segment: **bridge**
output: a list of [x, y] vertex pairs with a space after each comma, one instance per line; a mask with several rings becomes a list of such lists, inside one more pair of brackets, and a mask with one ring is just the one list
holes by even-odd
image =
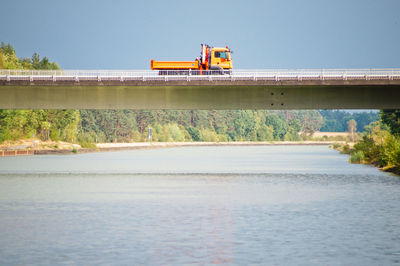
[[400, 108], [400, 69], [314, 69], [292, 70], [280, 69], [282, 70], [237, 70], [227, 73], [216, 71], [206, 71], [200, 75], [190, 71], [145, 71], [135, 70], [131, 71], [111, 70], [46, 70], [42, 71], [28, 70], [0, 70], [0, 109], [393, 109]]

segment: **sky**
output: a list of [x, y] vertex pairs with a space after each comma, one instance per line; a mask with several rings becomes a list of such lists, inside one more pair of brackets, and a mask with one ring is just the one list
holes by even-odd
[[126, 0], [70, 0], [66, 1], [44, 0], [2, 0], [0, 20], [0, 41], [13, 45], [19, 57], [31, 57], [34, 51], [56, 62], [64, 69], [150, 69], [150, 60], [193, 60], [200, 55], [200, 43], [206, 43], [212, 46], [221, 47], [229, 46], [234, 52], [233, 56], [234, 69], [309, 68], [400, 68], [400, 0], [294, 0], [234, 1], [148, 0], [144, 1]]

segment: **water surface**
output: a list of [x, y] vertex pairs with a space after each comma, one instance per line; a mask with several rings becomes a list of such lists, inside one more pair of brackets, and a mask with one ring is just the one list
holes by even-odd
[[71, 155], [12, 157], [0, 158], [0, 265], [59, 264], [119, 265], [124, 264], [211, 264], [216, 263], [244, 265], [248, 264], [279, 265], [388, 265], [400, 263], [400, 179], [368, 166], [348, 164], [348, 157], [324, 146], [245, 146], [241, 147], [189, 147]]

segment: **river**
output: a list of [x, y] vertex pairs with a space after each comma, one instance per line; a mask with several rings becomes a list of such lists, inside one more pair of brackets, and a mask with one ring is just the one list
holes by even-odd
[[69, 155], [50, 155], [0, 158], [0, 265], [56, 265], [60, 264], [109, 265], [223, 264], [234, 265], [392, 265], [400, 263], [400, 179], [369, 166], [349, 164], [348, 157], [324, 146], [240, 146], [212, 147], [190, 147]]

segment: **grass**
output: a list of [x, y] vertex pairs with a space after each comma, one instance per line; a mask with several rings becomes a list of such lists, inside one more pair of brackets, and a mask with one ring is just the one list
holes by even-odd
[[361, 151], [357, 151], [352, 154], [351, 155], [349, 161], [352, 163], [362, 163], [364, 160], [364, 153]]
[[87, 148], [94, 149], [96, 148], [96, 144], [89, 142], [81, 142], [79, 143], [82, 148]]

